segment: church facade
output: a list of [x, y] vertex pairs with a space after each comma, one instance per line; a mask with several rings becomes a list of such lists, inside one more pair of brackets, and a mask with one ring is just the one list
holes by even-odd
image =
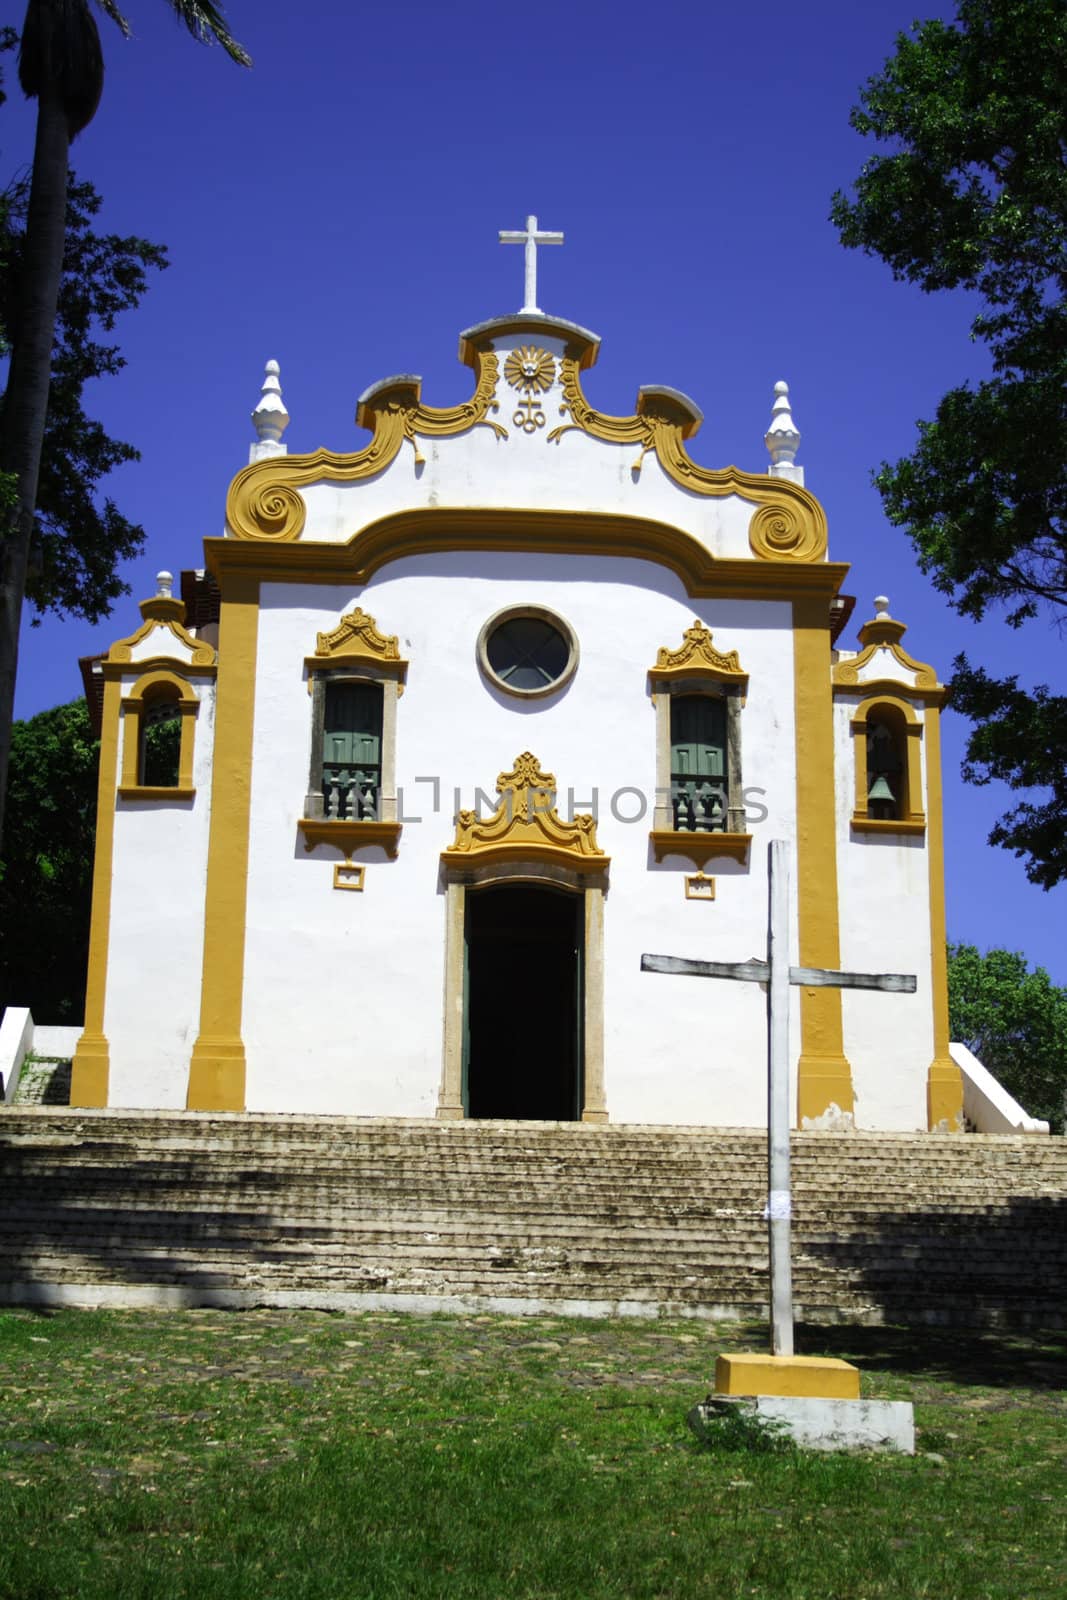
[[357, 417], [372, 437], [358, 453], [288, 455], [276, 366], [269, 366], [250, 463], [229, 486], [225, 536], [204, 540], [204, 569], [141, 604], [142, 624], [91, 665], [101, 704], [100, 797], [86, 1022], [73, 1065], [72, 1105], [754, 1126], [766, 1122], [766, 1013], [760, 986], [641, 972], [644, 951], [732, 962], [766, 953], [768, 841], [790, 844], [793, 959], [805, 966], [916, 973], [913, 995], [794, 987], [790, 1016], [796, 1125], [955, 1129], [962, 1125], [962, 1084], [948, 1045], [937, 674], [903, 649], [904, 628], [879, 600], [853, 651], [834, 646], [850, 607], [839, 593], [848, 567], [829, 559], [823, 508], [804, 486], [785, 386], [778, 385], [766, 473], [704, 469], [688, 454], [701, 414], [679, 391], [644, 387], [632, 416], [606, 416], [587, 404], [581, 379], [598, 355], [594, 334], [531, 309], [468, 329], [459, 343], [474, 389], [452, 408], [426, 405], [416, 377], [393, 377], [363, 393]]

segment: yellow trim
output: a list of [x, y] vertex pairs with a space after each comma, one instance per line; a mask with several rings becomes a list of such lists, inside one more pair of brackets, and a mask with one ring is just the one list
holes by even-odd
[[[921, 759], [918, 746], [923, 726], [914, 708], [902, 696], [900, 685], [892, 685], [892, 692], [873, 695], [863, 701], [855, 708], [850, 724], [853, 741], [854, 805], [851, 827], [856, 832], [924, 834], [926, 821], [922, 801]], [[905, 742], [903, 750], [905, 762], [906, 811], [902, 819], [871, 819], [868, 814], [867, 766], [867, 741], [870, 715], [881, 707], [889, 707], [903, 719], [905, 726]]]
[[384, 848], [391, 860], [397, 857], [402, 826], [398, 821], [375, 820], [356, 821], [344, 819], [310, 818], [298, 818], [297, 826], [304, 839], [305, 851], [309, 852], [319, 845], [329, 845], [343, 851], [346, 857], [359, 848], [377, 846]]
[[687, 875], [684, 880], [686, 899], [709, 902], [716, 899], [716, 879], [705, 875], [702, 870], [694, 875]]
[[858, 688], [867, 692], [881, 687], [881, 679], [878, 684], [860, 681], [859, 674], [881, 650], [888, 650], [895, 663], [903, 672], [913, 674], [913, 679], [892, 680], [898, 693], [903, 686], [908, 691], [932, 691], [942, 698], [945, 689], [938, 684], [936, 670], [931, 665], [917, 661], [902, 648], [899, 641], [907, 630], [906, 625], [887, 616], [879, 616], [865, 623], [859, 630], [859, 638], [864, 647], [859, 654], [838, 662], [833, 668], [832, 679], [835, 686]]
[[457, 814], [455, 839], [451, 847], [440, 854], [443, 866], [469, 868], [505, 862], [528, 860], [548, 862], [584, 873], [606, 871], [611, 860], [597, 845], [595, 818], [590, 814], [577, 814], [569, 823], [561, 819], [552, 803], [556, 790], [555, 775], [542, 771], [537, 757], [527, 750], [516, 757], [513, 769], [499, 773], [495, 787], [502, 800], [492, 818], [480, 819], [474, 810], [462, 810]]
[[[800, 965], [836, 969], [840, 966], [839, 918], [834, 777], [834, 754], [830, 668], [829, 617], [821, 598], [805, 596], [793, 602], [796, 780], [797, 886]], [[834, 1109], [850, 1116], [854, 1113], [854, 1095], [850, 1065], [844, 1053], [841, 992], [838, 988], [800, 988], [801, 1052], [798, 1067], [797, 1112], [798, 1125], [819, 1120]]]
[[103, 663], [105, 667], [117, 665], [140, 667], [148, 665], [147, 661], [133, 661], [133, 648], [158, 631], [172, 636], [190, 655], [188, 659], [183, 655], [163, 655], [153, 658], [171, 664], [178, 662], [184, 667], [202, 669], [214, 666], [217, 661], [216, 651], [211, 645], [193, 636], [182, 624], [186, 609], [182, 602], [157, 596], [154, 600], [142, 602], [140, 608], [145, 619], [141, 626], [131, 635], [112, 644]]
[[928, 1074], [928, 1126], [931, 1131], [963, 1132], [963, 1075], [949, 1053], [950, 1032], [948, 991], [942, 783], [939, 714], [932, 706], [926, 712], [926, 777], [931, 947], [931, 991], [934, 1051]]
[[366, 867], [362, 864], [358, 864], [347, 859], [342, 863], [335, 864], [333, 875], [333, 889], [354, 892], [364, 892]]
[[679, 856], [689, 860], [702, 871], [709, 860], [723, 858], [731, 859], [743, 864], [747, 863], [752, 836], [748, 834], [735, 834], [723, 832], [696, 832], [672, 830], [651, 830], [649, 836], [657, 863], [669, 856]]
[[638, 476], [646, 453], [654, 451], [664, 472], [689, 493], [717, 497], [736, 495], [757, 504], [749, 526], [750, 547], [757, 559], [814, 562], [826, 559], [827, 531], [824, 511], [813, 495], [792, 481], [745, 473], [733, 467], [717, 470], [703, 468], [693, 461], [685, 447], [685, 438], [696, 431], [695, 420], [680, 408], [676, 399], [661, 393], [647, 391], [640, 396], [637, 413], [628, 417], [609, 416], [591, 408], [582, 391], [579, 361], [567, 355], [560, 362], [563, 412], [574, 420], [553, 430], [547, 437], [557, 444], [566, 433], [577, 430], [609, 443], [638, 443], [641, 451], [630, 469]]
[[478, 507], [416, 507], [384, 516], [359, 530], [345, 543], [271, 543], [267, 538], [205, 538], [206, 566], [221, 583], [238, 571], [266, 581], [365, 585], [379, 568], [409, 556], [458, 551], [473, 551], [623, 556], [651, 561], [676, 573], [690, 596], [793, 600], [800, 593], [820, 594], [827, 602], [837, 594], [849, 568], [842, 563], [716, 558], [697, 538], [670, 524], [650, 518], [594, 512]]
[[829, 1358], [756, 1354], [718, 1355], [715, 1370], [715, 1393], [731, 1395], [757, 1395], [854, 1400], [860, 1399], [860, 1375], [856, 1367], [838, 1358]]
[[[907, 697], [907, 701], [939, 706], [945, 703], [948, 691], [944, 685], [926, 686], [914, 686], [897, 679], [886, 678], [870, 679], [855, 683], [841, 683], [835, 677], [833, 685], [834, 698], [862, 693], [873, 699], [881, 699], [887, 697]], [[838, 669], [834, 667], [835, 675]]]
[[406, 439], [412, 443], [416, 465], [423, 463], [416, 441], [417, 436], [439, 438], [462, 434], [479, 425], [491, 427], [498, 437], [508, 437], [505, 429], [486, 415], [498, 409], [495, 397], [499, 362], [494, 352], [475, 352], [477, 375], [475, 391], [470, 400], [446, 409], [422, 405], [420, 379], [399, 379], [377, 387], [360, 402], [356, 417], [361, 426], [373, 428], [373, 438], [361, 452], [336, 453], [323, 449], [308, 454], [273, 457], [252, 464], [234, 477], [227, 494], [226, 521], [234, 537], [244, 540], [290, 541], [299, 539], [306, 521], [306, 508], [298, 489], [314, 482], [353, 483], [375, 476], [394, 460]]
[[186, 1105], [191, 1110], [241, 1110], [245, 1101], [245, 1056], [241, 1033], [244, 972], [253, 732], [260, 583], [254, 578], [231, 578], [222, 592], [219, 653], [223, 668], [218, 681], [205, 907], [203, 964], [199, 1035], [192, 1051]]
[[116, 791], [119, 797], [126, 800], [161, 801], [173, 801], [194, 799], [196, 792], [195, 787], [171, 786], [149, 786], [137, 784], [129, 785], [121, 784]]
[[215, 662], [198, 664], [194, 667], [181, 658], [166, 656], [153, 656], [126, 663], [105, 660], [100, 663], [100, 670], [105, 680], [128, 678], [133, 671], [157, 671], [170, 672], [184, 681], [194, 678], [207, 681], [216, 678], [217, 666]]
[[[194, 795], [193, 770], [195, 721], [200, 705], [199, 699], [185, 680], [169, 667], [144, 673], [120, 702], [124, 720], [122, 775], [118, 793], [124, 797], [187, 799]], [[176, 691], [173, 703], [178, 707], [181, 718], [178, 781], [174, 787], [145, 786], [140, 783], [142, 727], [142, 719], [146, 706], [157, 699], [171, 698], [169, 694], [156, 691]]]
[[358, 608], [342, 616], [339, 625], [331, 631], [317, 633], [315, 655], [308, 658], [309, 664], [320, 665], [331, 664], [339, 658], [346, 660], [368, 660], [377, 665], [386, 662], [398, 667], [408, 665], [400, 659], [397, 636], [386, 636], [378, 630], [375, 618]]
[[925, 819], [876, 819], [864, 816], [853, 816], [850, 825], [853, 831], [859, 833], [908, 835], [923, 836], [926, 831]]
[[71, 1107], [101, 1108], [107, 1106], [109, 1086], [109, 1046], [104, 1030], [107, 985], [116, 803], [115, 799], [119, 756], [120, 685], [116, 682], [105, 683], [98, 774], [98, 794], [84, 1029], [76, 1047], [72, 1065], [70, 1099]]
[[712, 632], [696, 618], [691, 627], [683, 631], [683, 645], [673, 650], [663, 646], [658, 649], [656, 665], [649, 669], [648, 675], [653, 685], [667, 683], [676, 678], [703, 678], [726, 683], [737, 683], [747, 688], [748, 675], [741, 667], [737, 650], [723, 652], [714, 647]]

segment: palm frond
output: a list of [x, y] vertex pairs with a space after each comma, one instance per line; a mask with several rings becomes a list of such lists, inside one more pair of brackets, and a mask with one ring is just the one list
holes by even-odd
[[214, 41], [220, 44], [233, 61], [241, 65], [252, 66], [251, 57], [229, 32], [222, 10], [208, 0], [169, 0], [172, 10], [199, 42], [209, 43]]
[[112, 0], [97, 0], [97, 4], [107, 17], [119, 27], [125, 37], [130, 37], [131, 28], [127, 19], [119, 10]]

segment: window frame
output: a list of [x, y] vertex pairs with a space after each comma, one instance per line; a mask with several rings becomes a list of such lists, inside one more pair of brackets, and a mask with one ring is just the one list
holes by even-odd
[[[647, 670], [651, 700], [656, 719], [655, 738], [656, 790], [653, 828], [650, 837], [656, 862], [673, 855], [683, 858], [702, 870], [709, 860], [722, 856], [746, 864], [751, 842], [745, 809], [742, 756], [742, 711], [746, 702], [749, 680], [735, 651], [723, 652], [715, 648], [711, 630], [697, 619], [683, 634], [683, 644], [679, 649], [660, 648], [655, 666]], [[725, 825], [722, 831], [680, 830], [675, 827], [672, 792], [671, 725], [672, 700], [684, 697], [714, 698], [725, 702], [726, 717], [725, 784]]]
[[[488, 618], [479, 632], [476, 648], [478, 666], [484, 680], [496, 690], [519, 700], [536, 700], [562, 692], [574, 678], [580, 661], [580, 648], [577, 634], [568, 620], [551, 608], [535, 603], [519, 603], [502, 608]], [[519, 688], [500, 677], [490, 663], [488, 654], [489, 640], [496, 631], [508, 622], [527, 618], [542, 621], [559, 633], [568, 647], [568, 658], [561, 674], [549, 684], [533, 688]]]
[[[869, 697], [854, 709], [850, 722], [853, 741], [854, 805], [850, 822], [852, 830], [862, 833], [924, 835], [926, 830], [926, 818], [923, 803], [921, 740], [923, 725], [915, 708], [902, 696], [883, 691]], [[889, 725], [897, 724], [896, 746], [901, 755], [904, 769], [899, 802], [901, 815], [893, 819], [874, 818], [868, 813], [868, 735], [873, 721], [884, 721], [887, 711]]]
[[[298, 827], [307, 853], [326, 843], [342, 851], [347, 861], [353, 851], [370, 846], [382, 847], [390, 859], [396, 859], [401, 829], [396, 781], [397, 704], [404, 691], [408, 662], [399, 656], [398, 637], [381, 634], [374, 618], [358, 607], [343, 616], [335, 630], [318, 633], [315, 654], [304, 657], [311, 705], [308, 786]], [[327, 683], [345, 681], [373, 685], [381, 689], [382, 701], [378, 817], [364, 820], [328, 817], [322, 788], [323, 748]]]
[[[142, 675], [120, 702], [123, 725], [121, 780], [116, 790], [123, 799], [185, 801], [194, 798], [196, 793], [193, 776], [195, 724], [200, 708], [200, 700], [190, 683], [176, 672], [168, 669], [156, 669]], [[148, 785], [141, 782], [146, 711], [164, 699], [178, 706], [181, 722], [177, 784], [173, 785]]]

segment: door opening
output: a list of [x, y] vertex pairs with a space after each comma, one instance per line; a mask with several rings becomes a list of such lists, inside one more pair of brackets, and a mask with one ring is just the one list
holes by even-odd
[[584, 896], [521, 883], [467, 891], [464, 917], [466, 956], [464, 1068], [464, 1104], [468, 1117], [562, 1121], [579, 1120], [582, 1114], [582, 939]]

